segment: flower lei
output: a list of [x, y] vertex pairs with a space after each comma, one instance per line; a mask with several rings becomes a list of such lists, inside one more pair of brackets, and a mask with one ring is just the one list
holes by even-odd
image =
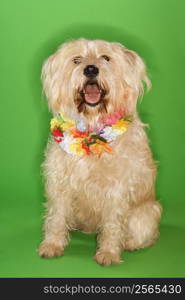
[[104, 152], [111, 154], [112, 152], [112, 148], [111, 144], [117, 137], [126, 132], [131, 120], [129, 117], [122, 117], [119, 113], [115, 113], [107, 119], [104, 126], [98, 133], [94, 132], [89, 132], [85, 127], [82, 119], [72, 120], [60, 114], [55, 118], [51, 119], [51, 125], [50, 129], [54, 139], [60, 145], [62, 149], [71, 154], [83, 155], [96, 154], [99, 156]]

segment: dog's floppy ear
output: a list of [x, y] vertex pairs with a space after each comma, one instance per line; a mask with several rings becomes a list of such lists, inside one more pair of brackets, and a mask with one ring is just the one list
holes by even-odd
[[56, 54], [50, 56], [44, 63], [42, 70], [41, 78], [43, 83], [43, 90], [48, 100], [49, 107], [52, 111], [53, 113], [58, 112], [60, 105], [60, 89], [58, 81], [59, 70], [58, 57], [58, 53], [54, 53]]
[[147, 88], [147, 90], [149, 90], [151, 86], [151, 83], [147, 75], [146, 71], [146, 67], [143, 61], [139, 55], [136, 52], [123, 48], [124, 55], [127, 62], [130, 70], [131, 80], [131, 85], [134, 89], [138, 97], [139, 96], [143, 95], [144, 90], [143, 83], [145, 83]]
[[136, 112], [136, 106], [138, 97], [143, 95], [144, 91], [144, 82], [148, 91], [151, 87], [151, 83], [148, 77], [146, 72], [146, 68], [144, 63], [140, 56], [135, 52], [127, 49], [127, 48], [122, 47], [122, 52], [124, 61], [123, 70], [124, 74], [123, 78], [125, 85], [124, 99], [124, 103], [126, 111], [130, 114], [132, 114]]

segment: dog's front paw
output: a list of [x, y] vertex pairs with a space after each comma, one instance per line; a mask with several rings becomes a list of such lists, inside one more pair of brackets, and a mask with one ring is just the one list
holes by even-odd
[[120, 255], [118, 254], [107, 251], [98, 251], [95, 256], [94, 258], [97, 263], [103, 266], [107, 266], [113, 264], [119, 264], [120, 262]]
[[56, 243], [47, 241], [43, 241], [40, 246], [38, 250], [39, 255], [44, 258], [49, 258], [53, 257], [62, 256], [64, 251], [63, 247], [60, 247], [62, 246]]

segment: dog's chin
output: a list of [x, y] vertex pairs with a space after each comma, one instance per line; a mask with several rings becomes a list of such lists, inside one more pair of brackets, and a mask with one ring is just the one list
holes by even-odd
[[101, 98], [100, 100], [94, 103], [89, 102], [85, 100], [85, 105], [89, 106], [90, 107], [96, 107], [102, 102]]

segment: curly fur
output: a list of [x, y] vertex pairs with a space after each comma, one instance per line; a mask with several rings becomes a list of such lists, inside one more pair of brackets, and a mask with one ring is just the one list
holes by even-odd
[[[100, 158], [94, 155], [78, 157], [68, 154], [61, 149], [58, 144], [50, 139], [45, 154], [45, 161], [43, 165], [46, 182], [46, 194], [47, 200], [46, 218], [44, 226], [45, 237], [39, 249], [39, 254], [44, 257], [49, 257], [62, 255], [69, 239], [69, 231], [78, 230], [88, 233], [97, 233], [97, 251], [94, 259], [103, 266], [120, 262], [120, 255], [122, 250], [133, 250], [149, 246], [155, 242], [158, 236], [158, 227], [161, 215], [161, 205], [155, 199], [154, 187], [156, 175], [156, 167], [148, 143], [147, 136], [144, 129], [144, 125], [140, 120], [136, 111], [136, 103], [138, 98], [143, 92], [143, 81], [150, 88], [150, 82], [146, 74], [145, 66], [141, 58], [133, 51], [127, 49], [119, 43], [111, 43], [99, 40], [92, 41], [81, 39], [63, 44], [44, 64], [42, 74], [44, 90], [49, 102], [49, 106], [54, 115], [60, 112], [71, 118], [77, 115], [82, 117], [88, 129], [94, 129], [102, 123], [100, 116], [106, 116], [121, 109], [134, 118], [126, 133], [117, 138], [113, 147], [113, 154], [104, 153]], [[86, 79], [83, 73], [84, 67], [90, 64], [99, 67], [98, 82], [106, 91], [104, 102], [96, 107], [90, 107], [84, 104], [80, 112], [77, 107], [79, 92], [83, 87]], [[80, 63], [74, 64], [74, 57], [80, 57]], [[111, 60], [107, 62], [102, 58], [106, 54]]]

